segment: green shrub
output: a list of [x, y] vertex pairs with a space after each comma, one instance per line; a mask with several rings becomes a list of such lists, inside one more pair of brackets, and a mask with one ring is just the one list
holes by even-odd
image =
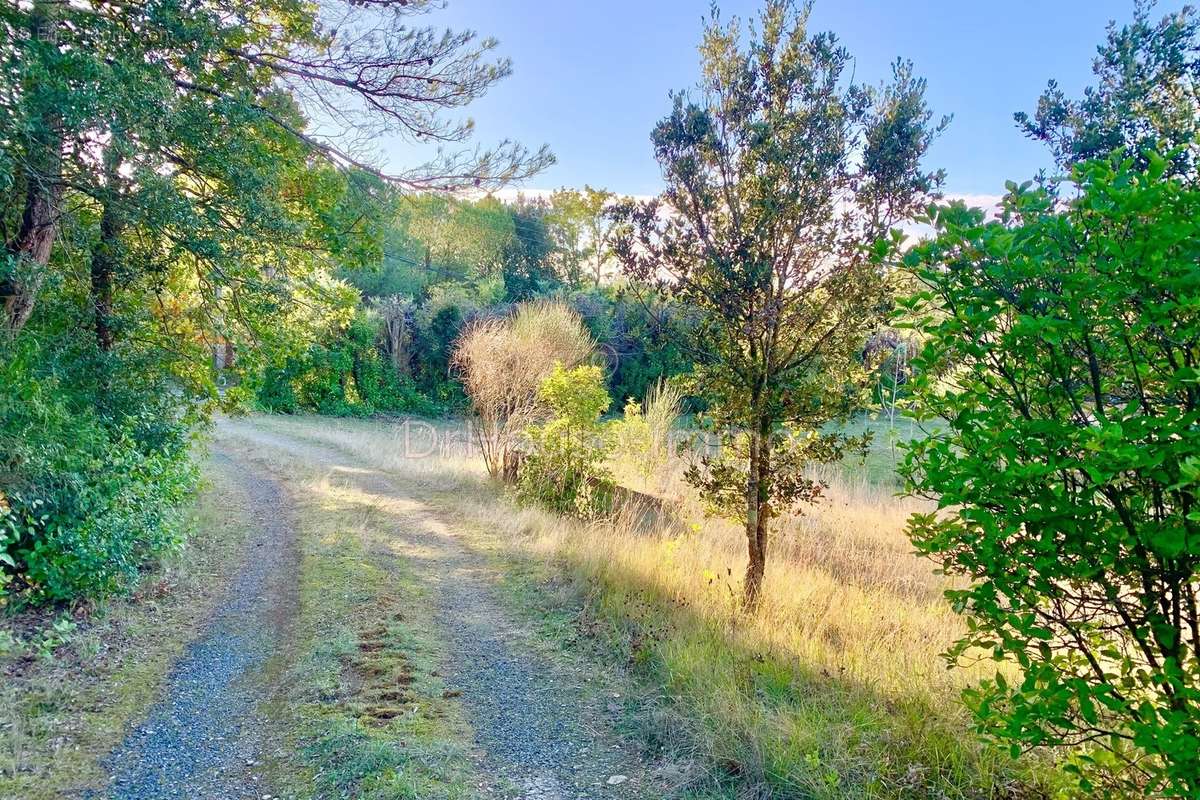
[[531, 426], [528, 430], [530, 450], [522, 467], [517, 485], [518, 497], [524, 501], [536, 503], [560, 513], [586, 518], [602, 515], [612, 508], [613, 482], [603, 463], [611, 448], [610, 436], [600, 423], [600, 418], [612, 401], [605, 389], [602, 370], [598, 366], [585, 365], [568, 370], [559, 365], [542, 383], [538, 392], [539, 398], [549, 409], [551, 416], [544, 424]]
[[257, 392], [258, 405], [265, 410], [278, 413], [293, 413], [304, 410], [332, 416], [365, 416], [377, 413], [411, 413], [432, 415], [440, 411], [441, 407], [421, 394], [411, 380], [400, 376], [379, 348], [383, 323], [374, 312], [360, 309], [346, 327], [309, 346], [302, 354], [289, 357], [283, 365], [267, 368]]
[[983, 212], [958, 205], [937, 209], [937, 238], [910, 251], [909, 264], [926, 289], [904, 305], [925, 336], [912, 386], [921, 417], [943, 419], [929, 438], [911, 443], [904, 470], [911, 490], [937, 499], [940, 512], [913, 515], [908, 529], [915, 546], [967, 581], [949, 594], [955, 608], [968, 616], [968, 632], [949, 657], [974, 662], [983, 653], [1017, 668], [1019, 679], [1002, 669], [966, 695], [982, 730], [1011, 744], [1014, 752], [1037, 746], [1071, 747], [1076, 753], [1069, 766], [1088, 795], [1200, 797], [1200, 426], [1200, 188], [1163, 176], [1169, 159], [1148, 153], [1149, 170], [1101, 161], [1080, 165], [1073, 174], [1075, 196], [1068, 203], [1041, 189], [1011, 185], [1002, 220], [986, 223]]
[[256, 399], [259, 407], [267, 412], [293, 414], [301, 410], [300, 401], [293, 383], [294, 378], [302, 369], [297, 358], [289, 358], [283, 366], [270, 366], [264, 371], [262, 381], [257, 390]]
[[[7, 347], [0, 364], [0, 464], [0, 567], [6, 575], [0, 586], [31, 601], [69, 601], [121, 591], [133, 582], [142, 566], [179, 541], [179, 509], [193, 488], [197, 476], [188, 454], [195, 417], [168, 384], [149, 381], [139, 368], [116, 369], [114, 363], [100, 364], [78, 351], [57, 352], [34, 344], [31, 337]], [[100, 388], [74, 378], [79, 368], [90, 377], [101, 369], [108, 376]]]

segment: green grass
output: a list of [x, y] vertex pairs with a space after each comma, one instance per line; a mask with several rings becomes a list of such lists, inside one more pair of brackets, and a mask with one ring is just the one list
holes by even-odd
[[834, 471], [843, 483], [860, 483], [870, 486], [892, 489], [900, 489], [900, 482], [895, 470], [904, 460], [904, 443], [926, 436], [932, 423], [919, 423], [898, 413], [893, 420], [882, 414], [862, 414], [847, 423], [836, 426], [836, 430], [851, 435], [860, 435], [869, 431], [872, 436], [865, 458], [849, 457]]
[[338, 487], [315, 475], [307, 475], [293, 463], [290, 484], [294, 494], [302, 498], [298, 510], [303, 548], [300, 583], [300, 612], [295, 639], [273, 714], [282, 724], [290, 753], [299, 753], [303, 768], [297, 771], [290, 757], [268, 766], [273, 783], [288, 797], [352, 797], [364, 800], [449, 800], [470, 796], [475, 776], [468, 752], [472, 735], [455, 702], [442, 697], [446, 688], [436, 669], [442, 658], [441, 644], [429, 614], [430, 605], [405, 561], [391, 550], [391, 528], [397, 521], [365, 495]]

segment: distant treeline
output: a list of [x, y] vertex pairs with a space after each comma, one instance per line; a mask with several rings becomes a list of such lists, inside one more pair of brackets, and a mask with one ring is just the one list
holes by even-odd
[[303, 410], [336, 415], [363, 415], [375, 413], [442, 413], [462, 408], [465, 399], [450, 366], [453, 345], [467, 323], [480, 317], [507, 315], [517, 303], [544, 298], [560, 299], [578, 311], [598, 343], [611, 394], [619, 399], [641, 398], [657, 380], [688, 370], [690, 363], [686, 348], [688, 320], [686, 311], [620, 279], [611, 263], [606, 243], [610, 225], [603, 210], [612, 195], [588, 188], [582, 192], [560, 191], [545, 199], [520, 196], [510, 204], [491, 197], [474, 202], [439, 196], [422, 196], [403, 200], [384, 236], [383, 258], [377, 266], [340, 269], [339, 277], [357, 289], [361, 298], [350, 316], [333, 323], [307, 347], [266, 368], [257, 391], [258, 403], [266, 410], [288, 413]]

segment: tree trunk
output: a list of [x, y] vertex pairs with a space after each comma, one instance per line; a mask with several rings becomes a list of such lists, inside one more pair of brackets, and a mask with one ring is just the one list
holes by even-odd
[[[25, 163], [26, 193], [21, 224], [15, 237], [6, 244], [6, 249], [16, 262], [16, 272], [0, 282], [0, 301], [4, 305], [3, 324], [8, 335], [15, 338], [31, 316], [55, 239], [59, 201], [62, 193], [61, 175], [63, 136], [60, 116], [55, 108], [41, 108], [35, 114], [36, 126], [28, 144]], [[30, 34], [36, 39], [48, 42], [57, 41], [57, 2], [53, 0], [35, 0], [30, 18]]]
[[404, 379], [411, 377], [410, 361], [406, 346], [408, 338], [407, 322], [403, 314], [393, 312], [386, 320], [386, 326], [389, 354], [394, 370]]
[[505, 450], [503, 455], [502, 478], [506, 484], [515, 484], [519, 478], [522, 465], [524, 461], [524, 453], [514, 450]]
[[752, 611], [759, 606], [767, 556], [767, 535], [771, 512], [769, 501], [770, 469], [770, 422], [763, 419], [751, 433], [748, 477], [746, 489], [746, 532], [749, 558], [745, 577], [743, 602], [746, 609]]
[[123, 218], [119, 207], [120, 197], [120, 154], [118, 141], [115, 135], [105, 154], [106, 193], [101, 214], [99, 239], [91, 257], [91, 296], [94, 313], [94, 326], [97, 344], [102, 352], [110, 352], [115, 342], [112, 327], [113, 279], [119, 257], [120, 245], [119, 239], [123, 226]]

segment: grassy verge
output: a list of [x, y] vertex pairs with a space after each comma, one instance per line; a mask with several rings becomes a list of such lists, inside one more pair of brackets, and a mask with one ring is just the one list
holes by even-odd
[[[538, 621], [542, 634], [567, 649], [584, 649], [631, 673], [643, 690], [627, 707], [628, 720], [649, 750], [691, 768], [685, 782], [689, 795], [725, 797], [888, 798], [912, 797], [989, 798], [1041, 797], [1052, 792], [1053, 776], [1033, 761], [1013, 762], [1005, 752], [977, 742], [956, 699], [962, 675], [947, 675], [936, 657], [956, 621], [932, 603], [905, 605], [810, 574], [792, 603], [769, 606], [760, 618], [748, 618], [737, 608], [735, 559], [706, 557], [699, 535], [636, 537], [607, 525], [584, 526], [551, 519], [525, 509], [506, 508], [512, 527], [500, 532], [510, 545], [498, 551], [512, 603]], [[446, 511], [454, 509], [476, 537], [496, 538], [497, 509], [485, 502], [473, 507], [447, 499]], [[785, 587], [777, 586], [771, 593], [778, 601]]]
[[427, 602], [412, 576], [410, 564], [395, 549], [398, 538], [391, 534], [401, 514], [383, 499], [355, 491], [332, 476], [306, 475], [291, 463], [289, 487], [295, 499], [301, 544], [300, 610], [287, 667], [283, 669], [272, 715], [280, 724], [284, 752], [300, 756], [281, 758], [267, 770], [277, 790], [285, 797], [323, 797], [451, 799], [468, 796], [476, 778], [469, 751], [470, 731], [437, 671], [442, 656]]
[[627, 518], [587, 526], [516, 505], [484, 480], [470, 458], [404, 458], [395, 427], [363, 422], [315, 426], [303, 419], [274, 423], [355, 451], [367, 462], [402, 475], [441, 475], [445, 483], [437, 497], [441, 510], [504, 564], [513, 605], [533, 615], [546, 638], [569, 648], [584, 647], [635, 676], [644, 691], [628, 715], [649, 747], [668, 751], [670, 761], [692, 766], [680, 778], [681, 792], [705, 796], [847, 798], [1010, 798], [1050, 796], [1059, 790], [1060, 780], [1051, 763], [1033, 756], [1013, 761], [1006, 752], [978, 742], [958, 698], [962, 687], [978, 675], [967, 670], [947, 671], [940, 655], [959, 635], [962, 623], [941, 597], [946, 584], [927, 562], [914, 557], [902, 531], [904, 519], [916, 506], [867, 480], [833, 474], [828, 500], [807, 515], [786, 521], [775, 539], [762, 612], [750, 618], [737, 609], [736, 596], [745, 561], [741, 533], [730, 523], [704, 518], [699, 503], [678, 480], [678, 465], [635, 486], [663, 497], [665, 512], [655, 525]]
[[228, 581], [231, 564], [240, 563], [246, 528], [236, 501], [237, 491], [220, 471], [208, 470], [189, 525], [193, 534], [182, 548], [146, 577], [129, 598], [114, 598], [71, 619], [74, 629], [59, 635], [44, 630], [55, 620], [45, 612], [26, 612], [0, 621], [0, 627], [23, 642], [0, 656], [0, 798], [32, 799], [57, 797], [105, 784], [107, 777], [100, 762], [155, 699], [169, 669], [212, 608]]

